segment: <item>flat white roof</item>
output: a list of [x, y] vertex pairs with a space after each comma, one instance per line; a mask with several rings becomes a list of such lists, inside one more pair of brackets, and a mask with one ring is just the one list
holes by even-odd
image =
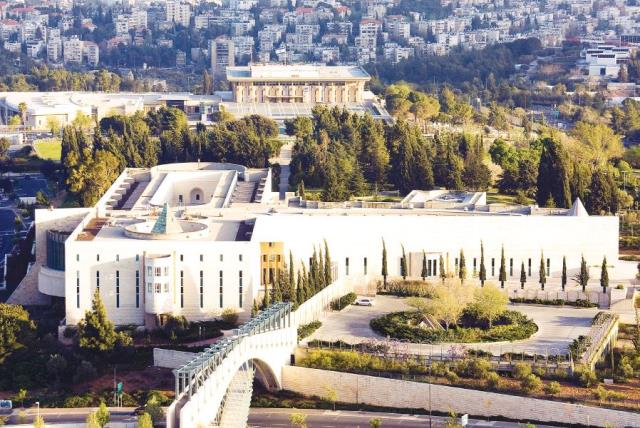
[[341, 66], [311, 65], [307, 64], [297, 65], [265, 64], [254, 64], [247, 66], [227, 67], [227, 79], [230, 81], [244, 81], [267, 80], [289, 81], [294, 80], [319, 80], [323, 81], [346, 80], [363, 80], [368, 81], [371, 77], [361, 66]]

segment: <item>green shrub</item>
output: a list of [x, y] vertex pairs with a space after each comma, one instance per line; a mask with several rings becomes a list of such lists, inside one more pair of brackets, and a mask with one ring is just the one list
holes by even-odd
[[175, 340], [179, 337], [182, 336], [189, 326], [188, 322], [184, 316], [177, 316], [169, 315], [162, 327], [162, 330], [165, 336], [166, 337]]
[[523, 391], [528, 394], [534, 393], [540, 389], [542, 385], [542, 381], [538, 377], [533, 374], [530, 374], [522, 379], [520, 384]]
[[76, 370], [76, 372], [73, 378], [74, 383], [79, 383], [88, 381], [93, 379], [97, 377], [97, 371], [90, 361], [81, 361]]
[[525, 379], [528, 376], [532, 374], [532, 372], [531, 365], [527, 363], [523, 362], [518, 362], [514, 364], [514, 365], [512, 373], [514, 378], [521, 380]]
[[381, 281], [378, 285], [377, 294], [386, 295], [392, 295], [400, 297], [416, 297], [431, 298], [434, 294], [434, 286], [430, 282], [411, 280], [391, 280], [387, 282], [386, 286]]
[[591, 370], [585, 367], [582, 371], [576, 372], [577, 380], [580, 385], [584, 387], [592, 387], [598, 384], [599, 380], [596, 374]]
[[561, 391], [561, 387], [558, 381], [552, 381], [545, 385], [544, 390], [545, 394], [549, 395], [553, 395], [557, 394]]
[[574, 339], [569, 346], [569, 350], [574, 361], [579, 361], [582, 357], [591, 344], [591, 338], [587, 336], [581, 335]]
[[301, 340], [309, 336], [314, 333], [317, 329], [321, 327], [322, 323], [319, 321], [313, 321], [311, 323], [299, 326], [297, 330], [298, 340]]
[[446, 378], [450, 383], [455, 384], [459, 381], [459, 377], [455, 372], [451, 371], [447, 371], [445, 375]]
[[456, 363], [454, 371], [460, 376], [464, 377], [468, 377], [478, 379], [486, 379], [486, 377], [491, 370], [491, 365], [489, 361], [485, 359], [475, 358], [471, 358], [473, 359], [463, 360]]
[[486, 382], [486, 386], [488, 389], [495, 390], [499, 388], [500, 384], [500, 376], [495, 372], [488, 372], [485, 378]]
[[594, 395], [598, 400], [603, 401], [611, 401], [609, 402], [618, 401], [622, 401], [627, 399], [626, 394], [619, 392], [605, 389], [603, 386], [598, 386], [594, 391]]
[[330, 306], [332, 310], [337, 311], [339, 311], [352, 304], [356, 301], [357, 297], [358, 296], [354, 293], [348, 293], [348, 294], [341, 297], [331, 302]]
[[238, 324], [239, 316], [238, 312], [235, 309], [231, 308], [227, 308], [222, 311], [221, 318], [224, 322], [230, 325], [236, 325]]

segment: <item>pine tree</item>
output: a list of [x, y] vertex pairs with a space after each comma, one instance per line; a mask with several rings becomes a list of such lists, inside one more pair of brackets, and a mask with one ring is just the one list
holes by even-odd
[[425, 280], [428, 274], [427, 265], [426, 253], [423, 250], [423, 256], [422, 265], [421, 276], [423, 281]]
[[402, 246], [402, 254], [400, 268], [400, 272], [403, 279], [404, 281], [408, 275], [407, 268], [407, 261], [404, 246]]
[[260, 310], [256, 299], [254, 299], [252, 308], [251, 315], [253, 317], [257, 316]]
[[586, 290], [586, 286], [588, 285], [589, 277], [589, 272], [586, 260], [585, 261], [584, 256], [582, 256], [581, 259], [581, 264], [579, 273], [574, 277], [574, 281], [576, 281], [580, 286], [581, 284], [582, 288], [583, 294]]
[[325, 279], [324, 268], [325, 270], [324, 257], [323, 250], [319, 248], [318, 257], [318, 282], [317, 291], [319, 291], [323, 289], [327, 284], [325, 283]]
[[562, 291], [565, 291], [565, 289], [567, 282], [567, 273], [566, 256], [563, 256], [563, 263], [562, 268], [561, 283]]
[[546, 277], [546, 269], [545, 264], [544, 255], [542, 252], [541, 255], [539, 270], [539, 282], [541, 286], [541, 290], [544, 290], [545, 285], [547, 280]]
[[462, 284], [465, 280], [467, 275], [466, 264], [464, 253], [464, 252], [461, 248], [459, 258], [459, 271], [458, 273]]
[[609, 285], [609, 279], [607, 267], [607, 260], [605, 255], [602, 262], [601, 271], [600, 284], [603, 290], [603, 293], [606, 293], [606, 290]]
[[506, 269], [506, 262], [505, 257], [504, 246], [503, 244], [501, 251], [501, 262], [499, 274], [499, 280], [501, 284], [501, 288], [504, 288], [504, 284], [507, 278]]
[[484, 262], [484, 248], [482, 240], [481, 243], [481, 247], [480, 266], [479, 277], [481, 284], [481, 286], [484, 286], [484, 282], [486, 281], [486, 268]]
[[302, 301], [303, 303], [308, 300], [311, 296], [311, 292], [309, 288], [309, 275], [306, 268], [306, 265], [303, 264], [302, 269], [302, 295], [303, 299]]
[[386, 245], [384, 240], [383, 238], [382, 245], [383, 243], [382, 256], [382, 263], [381, 274], [383, 277], [383, 283], [386, 288], [388, 274], [387, 259], [387, 254]]
[[105, 307], [101, 299], [100, 294], [98, 289], [96, 289], [92, 301], [92, 311], [85, 311], [85, 317], [79, 322], [78, 327], [79, 347], [101, 352], [110, 351], [114, 348], [118, 339], [118, 335], [115, 330], [112, 322], [108, 319]]
[[325, 282], [325, 286], [326, 286], [330, 285], [333, 281], [332, 274], [331, 259], [327, 242], [325, 238], [324, 242], [325, 250], [324, 264], [325, 262], [324, 270]]
[[521, 289], [524, 289], [524, 284], [525, 286], [527, 276], [526, 275], [525, 266], [523, 261], [521, 264], [520, 281], [521, 285]]
[[443, 283], [444, 283], [447, 274], [446, 271], [445, 266], [444, 259], [442, 255], [440, 255], [439, 259], [439, 263], [440, 277]]
[[318, 272], [318, 255], [316, 249], [314, 245], [314, 249], [312, 257], [311, 262], [309, 273], [309, 277], [310, 279], [308, 285], [310, 293], [308, 297], [315, 295], [318, 290], [318, 282], [319, 277]]
[[297, 275], [296, 299], [298, 306], [304, 303], [305, 299], [304, 292], [304, 286], [300, 270], [298, 270]]

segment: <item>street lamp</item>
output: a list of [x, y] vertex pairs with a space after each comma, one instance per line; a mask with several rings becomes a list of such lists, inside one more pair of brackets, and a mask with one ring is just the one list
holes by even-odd
[[41, 419], [40, 418], [40, 414], [39, 409], [40, 409], [40, 405], [39, 401], [34, 404], [37, 406], [37, 420]]

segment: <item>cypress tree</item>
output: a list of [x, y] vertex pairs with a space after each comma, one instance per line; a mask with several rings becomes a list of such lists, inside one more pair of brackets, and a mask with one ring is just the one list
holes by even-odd
[[304, 302], [308, 300], [311, 296], [309, 286], [309, 275], [306, 269], [306, 267], [303, 263], [302, 270], [302, 298], [303, 298], [302, 302]]
[[486, 268], [484, 262], [484, 248], [482, 240], [481, 243], [481, 249], [480, 264], [479, 277], [481, 284], [481, 286], [484, 286], [484, 282], [486, 281]]
[[408, 274], [407, 269], [407, 261], [404, 246], [402, 246], [402, 254], [400, 268], [400, 272], [403, 279], [405, 281]]
[[292, 253], [290, 250], [289, 259], [289, 289], [291, 293], [291, 300], [293, 300], [293, 293], [295, 292], [296, 288], [295, 273], [294, 266], [294, 262]]
[[546, 270], [544, 258], [544, 254], [542, 252], [541, 255], [539, 270], [539, 282], [541, 286], [541, 290], [545, 290], [544, 289], [546, 282]]
[[423, 250], [423, 256], [422, 265], [421, 276], [423, 281], [425, 280], [428, 274], [427, 265], [426, 253]]
[[521, 285], [521, 289], [524, 289], [524, 284], [525, 286], [527, 276], [526, 275], [524, 262], [522, 261], [521, 265], [520, 280]]
[[566, 260], [566, 256], [563, 256], [562, 274], [561, 279], [561, 283], [562, 291], [565, 291], [565, 287], [567, 283], [567, 271]]
[[310, 278], [309, 282], [308, 287], [311, 292], [308, 297], [315, 295], [318, 290], [319, 277], [318, 266], [318, 254], [314, 245], [314, 249], [313, 253], [309, 272]]
[[330, 285], [333, 281], [332, 274], [331, 259], [327, 242], [325, 238], [324, 242], [325, 250], [324, 266], [325, 286], [326, 286]]
[[296, 301], [298, 305], [298, 306], [305, 302], [304, 293], [304, 286], [300, 270], [298, 270], [297, 273], [297, 278], [296, 297]]
[[443, 284], [446, 278], [446, 271], [445, 266], [444, 259], [441, 254], [439, 258], [439, 266], [440, 274], [439, 274]]
[[259, 312], [259, 307], [256, 299], [254, 299], [252, 308], [251, 315], [253, 317], [257, 316], [257, 315]]
[[318, 265], [317, 263], [318, 270], [317, 274], [318, 278], [318, 282], [317, 291], [319, 291], [323, 289], [327, 284], [325, 284], [325, 272], [324, 255], [322, 249], [319, 249], [318, 256]]
[[603, 290], [603, 293], [606, 293], [606, 290], [609, 285], [609, 279], [607, 267], [607, 261], [606, 256], [603, 258], [601, 270], [600, 284]]
[[268, 308], [270, 305], [270, 291], [266, 282], [265, 283], [265, 289], [264, 296], [262, 304], [262, 308], [263, 310]]
[[464, 253], [462, 249], [460, 250], [459, 263], [459, 277], [461, 281], [462, 284], [466, 278], [467, 275], [466, 264]]
[[504, 288], [504, 284], [507, 278], [506, 271], [506, 263], [505, 258], [504, 245], [503, 244], [501, 251], [501, 262], [499, 274], [499, 280], [501, 284], [501, 288]]
[[538, 171], [536, 200], [540, 206], [546, 203], [551, 195], [558, 207], [567, 208], [571, 205], [571, 198], [569, 186], [568, 166], [569, 162], [567, 154], [560, 142], [552, 138], [545, 138], [541, 141], [542, 147]]
[[581, 257], [581, 262], [580, 271], [576, 277], [574, 279], [577, 283], [581, 285], [583, 293], [586, 291], [586, 287], [588, 283], [589, 277], [589, 273], [586, 260], [585, 261], [584, 256]]
[[386, 288], [388, 272], [387, 263], [387, 254], [386, 245], [384, 240], [383, 238], [382, 244], [383, 242], [382, 257], [382, 265], [381, 274], [383, 277], [383, 283]]
[[283, 293], [282, 289], [283, 277], [283, 272], [279, 270], [278, 278], [273, 282], [272, 287], [272, 292], [273, 294], [272, 299], [274, 303], [278, 303], [283, 301]]
[[300, 182], [298, 185], [297, 192], [299, 197], [303, 200], [305, 199], [305, 192], [304, 181], [300, 181]]

